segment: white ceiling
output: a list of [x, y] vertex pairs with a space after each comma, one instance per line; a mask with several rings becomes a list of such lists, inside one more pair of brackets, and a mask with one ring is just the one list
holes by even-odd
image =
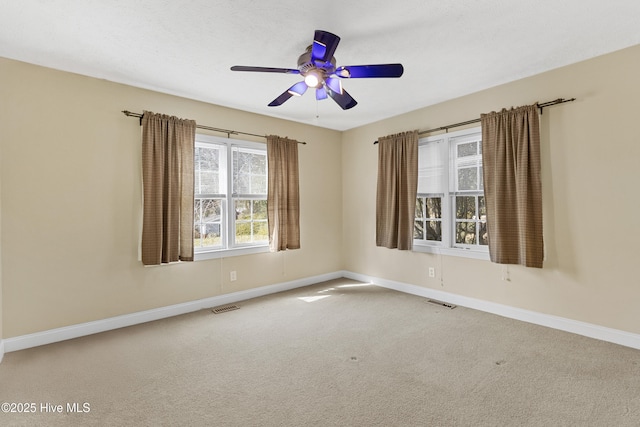
[[[0, 0], [0, 56], [225, 106], [337, 130], [345, 130], [640, 43], [640, 0], [401, 0], [335, 1], [306, 2], [293, 0]], [[298, 80], [300, 76], [284, 74], [233, 72], [228, 68], [238, 65], [296, 68], [297, 59], [312, 42], [315, 29], [330, 31], [342, 38], [335, 54], [337, 66], [401, 62], [406, 70], [400, 79], [363, 79], [343, 81], [343, 86], [359, 103], [351, 110], [343, 111], [330, 99], [316, 101], [312, 92], [293, 98], [277, 108], [266, 105]], [[123, 99], [122, 109], [130, 108]]]

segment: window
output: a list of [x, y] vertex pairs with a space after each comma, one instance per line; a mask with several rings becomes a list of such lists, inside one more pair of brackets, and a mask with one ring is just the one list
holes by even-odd
[[466, 255], [479, 258], [488, 259], [488, 236], [486, 228], [486, 212], [484, 196], [482, 161], [482, 143], [480, 127], [447, 134], [423, 138], [419, 142], [418, 164], [419, 168], [418, 187], [414, 232], [414, 251], [439, 252], [456, 255]]
[[197, 259], [225, 256], [236, 254], [268, 251], [267, 200], [267, 157], [266, 146], [262, 144], [203, 135], [196, 135], [194, 166], [195, 175], [194, 218], [194, 248]]

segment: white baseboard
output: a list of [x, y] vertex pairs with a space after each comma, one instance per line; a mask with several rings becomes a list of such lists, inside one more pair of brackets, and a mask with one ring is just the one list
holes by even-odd
[[346, 271], [330, 273], [232, 293], [175, 305], [139, 312], [114, 317], [0, 340], [0, 363], [5, 352], [10, 352], [48, 344], [152, 321], [209, 308], [237, 302], [289, 290], [343, 277], [372, 284], [406, 293], [433, 299], [506, 317], [556, 329], [633, 348], [640, 349], [640, 335], [587, 323], [526, 310], [405, 283], [360, 274]]
[[35, 333], [11, 338], [7, 338], [0, 342], [0, 361], [4, 351], [10, 352], [53, 343], [120, 328], [188, 313], [204, 309], [233, 303], [326, 281], [343, 277], [342, 272], [335, 272], [252, 289], [159, 308], [114, 317]]
[[551, 315], [531, 311], [472, 298], [424, 287], [360, 274], [347, 271], [342, 271], [343, 277], [373, 284], [398, 291], [441, 301], [498, 315], [509, 318], [543, 326], [633, 348], [640, 349], [640, 335], [628, 332]]

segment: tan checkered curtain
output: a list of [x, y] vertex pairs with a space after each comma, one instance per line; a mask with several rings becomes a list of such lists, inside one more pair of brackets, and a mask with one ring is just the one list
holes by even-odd
[[193, 168], [196, 122], [160, 114], [144, 111], [142, 122], [142, 161], [143, 183], [143, 225], [141, 249], [143, 265], [155, 265], [179, 261], [193, 261], [194, 203], [194, 172]]
[[376, 245], [393, 249], [406, 250], [412, 250], [418, 175], [418, 131], [412, 131], [378, 138], [378, 166], [376, 212]]
[[539, 118], [537, 105], [533, 105], [481, 115], [483, 146], [483, 160], [484, 190], [487, 214], [487, 227], [489, 238], [490, 261], [502, 264], [518, 264], [530, 267], [542, 268], [544, 254], [543, 241], [542, 204]]
[[290, 249], [300, 249], [300, 235], [299, 218], [300, 214], [299, 197], [298, 143], [298, 141], [271, 135], [267, 137], [268, 182], [267, 206], [269, 241], [270, 252], [275, 252]]

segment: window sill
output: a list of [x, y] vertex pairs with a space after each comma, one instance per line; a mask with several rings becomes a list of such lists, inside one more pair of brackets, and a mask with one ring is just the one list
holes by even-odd
[[269, 252], [269, 245], [262, 245], [260, 246], [256, 246], [240, 247], [229, 249], [219, 249], [206, 251], [196, 252], [194, 255], [194, 261], [197, 261], [213, 259], [225, 258], [244, 255]]
[[481, 251], [469, 249], [455, 248], [446, 248], [434, 246], [426, 245], [413, 244], [413, 252], [425, 253], [438, 254], [442, 255], [453, 256], [483, 260], [490, 261], [490, 256], [488, 251]]

